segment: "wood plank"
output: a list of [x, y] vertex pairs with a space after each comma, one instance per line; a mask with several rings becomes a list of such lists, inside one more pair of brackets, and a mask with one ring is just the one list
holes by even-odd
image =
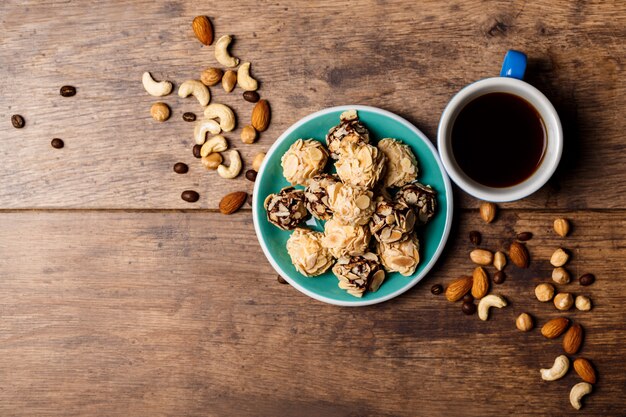
[[[514, 328], [515, 317], [524, 310], [534, 315], [539, 325], [557, 314], [553, 306], [534, 301], [533, 287], [550, 273], [547, 259], [554, 248], [564, 245], [574, 253], [570, 269], [576, 275], [590, 271], [599, 277], [594, 285], [584, 288], [575, 283], [562, 287], [570, 292], [589, 294], [595, 306], [591, 312], [568, 311], [567, 315], [584, 326], [586, 335], [581, 354], [594, 360], [600, 376], [594, 393], [585, 400], [584, 415], [620, 415], [626, 407], [626, 374], [623, 367], [626, 282], [621, 278], [626, 268], [626, 211], [553, 212], [503, 210], [495, 223], [485, 226], [474, 211], [461, 211], [442, 261], [425, 281], [406, 294], [382, 305], [353, 309], [333, 307], [310, 299], [287, 285], [280, 285], [257, 244], [248, 212], [228, 217], [206, 212], [47, 211], [5, 212], [0, 215], [0, 400], [0, 415], [48, 415], [164, 416], [169, 415], [305, 416], [514, 415], [581, 415], [569, 406], [568, 389], [579, 380], [572, 370], [560, 381], [543, 383], [538, 372], [561, 353], [560, 340], [546, 341], [537, 329], [523, 334]], [[429, 287], [470, 271], [468, 231], [482, 230], [484, 248], [504, 248], [517, 231], [532, 231], [535, 236], [528, 244], [532, 260], [531, 269], [523, 271], [507, 266], [508, 280], [496, 289], [510, 300], [510, 307], [495, 312], [487, 323], [461, 314], [460, 307], [430, 294]], [[561, 240], [550, 229], [556, 214], [570, 217], [574, 226], [571, 237]]]
[[[179, 118], [184, 111], [199, 111], [192, 99], [182, 100], [173, 94], [164, 99], [173, 109], [173, 118], [160, 125], [149, 119], [149, 106], [155, 101], [142, 90], [140, 74], [147, 69], [178, 84], [215, 63], [211, 48], [201, 47], [191, 34], [190, 23], [194, 15], [205, 13], [212, 17], [217, 35], [235, 33], [234, 54], [253, 63], [253, 72], [262, 82], [261, 94], [272, 102], [273, 124], [256, 145], [247, 146], [238, 142], [239, 129], [228, 137], [249, 164], [253, 155], [269, 147], [284, 129], [306, 114], [329, 106], [354, 103], [383, 107], [410, 119], [434, 141], [439, 117], [449, 98], [464, 85], [481, 78], [497, 75], [503, 54], [510, 47], [530, 53], [529, 81], [547, 94], [559, 111], [565, 125], [566, 156], [550, 186], [514, 206], [536, 208], [626, 208], [626, 184], [623, 180], [626, 154], [623, 139], [625, 98], [623, 57], [626, 32], [626, 3], [617, 0], [604, 2], [526, 1], [488, 3], [476, 0], [445, 4], [435, 1], [397, 3], [371, 1], [347, 7], [328, 0], [312, 2], [191, 2], [173, 1], [157, 5], [148, 1], [76, 2], [64, 3], [9, 0], [0, 3], [0, 72], [4, 79], [0, 86], [0, 208], [216, 208], [220, 197], [229, 191], [252, 188], [242, 177], [230, 182], [205, 171], [191, 155], [191, 127]], [[234, 106], [242, 128], [252, 108], [235, 94], [229, 96], [213, 87], [214, 100]], [[200, 202], [191, 206], [180, 199], [181, 190], [193, 188], [203, 195]], [[58, 88], [66, 83], [77, 86], [78, 94], [72, 98], [59, 97]], [[27, 124], [23, 130], [15, 130], [8, 121], [13, 113], [23, 114]], [[172, 165], [179, 161], [190, 163], [190, 174], [180, 176], [172, 173]], [[63, 137], [67, 146], [60, 151], [49, 146], [52, 137]], [[460, 194], [460, 206], [475, 207], [474, 200]]]

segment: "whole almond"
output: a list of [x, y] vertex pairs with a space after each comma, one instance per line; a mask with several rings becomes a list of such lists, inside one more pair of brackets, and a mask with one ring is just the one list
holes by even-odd
[[207, 86], [213, 86], [217, 84], [221, 81], [223, 74], [223, 70], [216, 68], [212, 67], [205, 70], [201, 73], [200, 79], [203, 84]]
[[455, 302], [459, 300], [470, 291], [472, 287], [472, 283], [473, 279], [469, 276], [461, 276], [450, 283], [445, 292], [445, 295], [448, 301]]
[[564, 250], [560, 248], [553, 253], [551, 257], [550, 262], [554, 267], [560, 267], [564, 265], [568, 262], [569, 258], [569, 254]]
[[251, 122], [252, 126], [259, 132], [263, 132], [268, 128], [270, 121], [270, 110], [269, 103], [263, 99], [258, 101], [253, 109], [252, 113]]
[[506, 264], [506, 259], [505, 255], [501, 251], [497, 251], [494, 255], [493, 265], [498, 271], [502, 271], [504, 268]]
[[564, 218], [559, 218], [554, 221], [554, 222], [553, 226], [555, 231], [558, 235], [562, 237], [566, 237], [568, 235], [570, 227], [568, 220]]
[[510, 245], [509, 252], [509, 257], [516, 266], [520, 268], [528, 268], [529, 264], [529, 256], [528, 251], [525, 245], [519, 242], [514, 242]]
[[486, 272], [483, 268], [479, 266], [473, 272], [473, 281], [471, 291], [472, 296], [477, 299], [483, 298], [487, 294], [489, 287], [489, 282], [488, 277]]
[[496, 215], [496, 211], [497, 209], [495, 204], [490, 202], [482, 202], [480, 206], [479, 211], [481, 218], [487, 223], [491, 223], [494, 219]]
[[222, 79], [222, 86], [224, 90], [228, 93], [230, 93], [234, 88], [236, 84], [237, 79], [237, 75], [235, 71], [229, 70], [228, 70], [223, 74]]
[[594, 384], [597, 379], [595, 371], [593, 366], [590, 361], [584, 358], [577, 358], [573, 363], [574, 368], [577, 374], [585, 381], [589, 383]]
[[470, 258], [473, 263], [483, 266], [487, 266], [492, 264], [494, 258], [493, 253], [487, 250], [483, 249], [475, 249], [470, 252]]
[[212, 25], [210, 21], [207, 16], [197, 16], [193, 19], [192, 26], [195, 35], [199, 41], [203, 44], [208, 46], [212, 43], [213, 39], [213, 30]]
[[544, 324], [541, 330], [543, 336], [549, 339], [553, 339], [561, 335], [565, 330], [569, 324], [570, 320], [564, 317], [559, 317], [550, 320]]
[[238, 210], [245, 202], [248, 196], [246, 192], [241, 191], [228, 194], [222, 198], [219, 204], [220, 213], [228, 215], [232, 214]]
[[583, 330], [581, 325], [574, 323], [564, 335], [563, 343], [563, 347], [565, 352], [571, 355], [577, 353], [581, 346], [583, 339]]

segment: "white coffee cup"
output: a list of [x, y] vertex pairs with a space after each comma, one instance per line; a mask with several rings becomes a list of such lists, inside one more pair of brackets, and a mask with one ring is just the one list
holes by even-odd
[[[438, 150], [443, 164], [450, 177], [462, 190], [475, 197], [486, 201], [497, 202], [507, 202], [521, 199], [535, 192], [547, 182], [555, 171], [561, 158], [563, 147], [563, 133], [559, 117], [555, 109], [548, 99], [536, 88], [522, 80], [526, 65], [526, 57], [523, 53], [511, 50], [507, 52], [502, 69], [500, 77], [488, 78], [473, 83], [465, 87], [454, 96], [443, 111], [438, 130]], [[462, 109], [470, 102], [480, 96], [495, 92], [512, 94], [522, 98], [532, 105], [543, 120], [546, 131], [546, 142], [544, 155], [537, 169], [526, 180], [512, 186], [499, 188], [486, 186], [470, 178], [459, 166], [455, 159], [452, 149], [452, 129], [456, 119]]]

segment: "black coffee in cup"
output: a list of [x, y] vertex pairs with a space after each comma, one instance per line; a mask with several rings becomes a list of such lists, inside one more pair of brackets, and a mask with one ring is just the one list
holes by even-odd
[[485, 186], [500, 188], [514, 186], [529, 178], [541, 164], [547, 145], [547, 135], [545, 125], [539, 113], [528, 101], [514, 94], [497, 92], [482, 95], [472, 100], [461, 109], [453, 124], [451, 136], [452, 153], [461, 170], [473, 180]]

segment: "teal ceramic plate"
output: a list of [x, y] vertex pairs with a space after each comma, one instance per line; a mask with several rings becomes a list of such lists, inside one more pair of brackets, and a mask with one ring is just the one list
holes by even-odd
[[[382, 302], [402, 294], [423, 279], [441, 254], [449, 234], [452, 218], [452, 192], [450, 182], [439, 159], [436, 149], [422, 132], [406, 120], [392, 113], [378, 108], [363, 106], [341, 106], [326, 109], [312, 114], [295, 123], [280, 136], [268, 151], [257, 177], [253, 195], [253, 218], [257, 236], [266, 257], [278, 273], [295, 288], [312, 298], [332, 304], [344, 306], [364, 306]], [[291, 232], [281, 230], [268, 222], [263, 204], [269, 194], [278, 192], [289, 184], [282, 175], [281, 157], [293, 142], [300, 138], [314, 138], [325, 144], [325, 136], [329, 129], [338, 124], [340, 114], [347, 109], [356, 109], [361, 120], [367, 127], [374, 142], [386, 137], [397, 138], [410, 145], [418, 160], [419, 174], [418, 180], [422, 183], [430, 185], [438, 192], [438, 207], [435, 217], [419, 232], [421, 261], [415, 273], [411, 276], [406, 277], [396, 273], [389, 274], [377, 292], [366, 292], [362, 298], [353, 297], [337, 286], [338, 281], [331, 271], [317, 277], [306, 277], [298, 273], [292, 265], [286, 249], [286, 244]], [[323, 223], [311, 218], [306, 226], [323, 232]]]

